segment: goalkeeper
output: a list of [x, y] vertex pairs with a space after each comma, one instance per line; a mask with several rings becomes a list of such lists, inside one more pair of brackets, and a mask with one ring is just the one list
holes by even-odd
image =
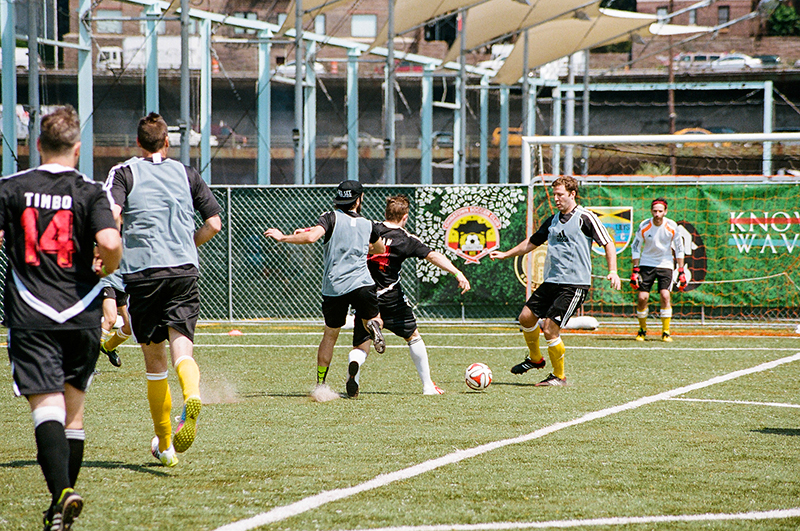
[[660, 315], [662, 322], [662, 341], [671, 342], [670, 327], [672, 312], [670, 294], [673, 282], [673, 252], [677, 262], [678, 270], [677, 287], [679, 291], [683, 291], [687, 284], [684, 266], [684, 244], [675, 221], [666, 217], [668, 206], [666, 199], [660, 197], [653, 200], [651, 204], [651, 218], [643, 220], [636, 232], [631, 246], [633, 267], [631, 285], [637, 292], [637, 316], [640, 327], [636, 337], [636, 341], [646, 341], [646, 322], [648, 311], [649, 292], [657, 279], [660, 298]]

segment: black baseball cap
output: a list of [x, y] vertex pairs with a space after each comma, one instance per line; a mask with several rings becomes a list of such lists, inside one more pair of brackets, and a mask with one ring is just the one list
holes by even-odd
[[360, 182], [352, 180], [345, 180], [338, 185], [334, 201], [335, 206], [342, 206], [349, 205], [355, 202], [357, 198], [363, 194], [363, 188]]

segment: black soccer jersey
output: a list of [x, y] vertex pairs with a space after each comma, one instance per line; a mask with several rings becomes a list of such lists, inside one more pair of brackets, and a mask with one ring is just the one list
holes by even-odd
[[387, 226], [383, 223], [377, 223], [381, 238], [385, 240], [386, 252], [381, 254], [372, 255], [368, 256], [368, 265], [371, 275], [376, 283], [379, 297], [394, 289], [399, 289], [399, 283], [402, 263], [408, 257], [426, 258], [432, 250], [416, 236], [409, 233], [403, 228], [396, 228]]
[[101, 284], [92, 267], [95, 236], [100, 230], [117, 227], [112, 213], [110, 196], [100, 185], [71, 168], [55, 164], [48, 164], [0, 179], [0, 229], [5, 231], [5, 248], [9, 263], [5, 282], [5, 326], [26, 329], [82, 329], [98, 327], [101, 319]]

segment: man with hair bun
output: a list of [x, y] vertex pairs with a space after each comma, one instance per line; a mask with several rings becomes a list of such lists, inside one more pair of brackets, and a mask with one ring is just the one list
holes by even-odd
[[[198, 283], [199, 271], [198, 247], [211, 239], [221, 230], [220, 207], [208, 186], [196, 170], [168, 157], [169, 145], [167, 124], [158, 113], [150, 113], [138, 121], [137, 140], [143, 157], [135, 157], [111, 169], [106, 185], [113, 195], [115, 213], [122, 216], [124, 255], [120, 269], [130, 301], [129, 311], [133, 333], [143, 352], [147, 382], [147, 395], [155, 433], [150, 446], [151, 454], [164, 466], [174, 466], [179, 462], [176, 453], [185, 452], [195, 441], [197, 419], [202, 406], [199, 368], [193, 357], [193, 342], [200, 306]], [[170, 360], [177, 374], [183, 396], [182, 413], [174, 435], [170, 418], [172, 402], [167, 378]], [[195, 224], [195, 209], [204, 222], [199, 228]], [[170, 347], [168, 356], [166, 345], [167, 340]]]
[[635, 234], [631, 245], [633, 268], [631, 278], [631, 286], [637, 293], [637, 318], [640, 326], [636, 336], [637, 341], [646, 341], [649, 292], [657, 279], [660, 298], [660, 316], [662, 323], [661, 341], [671, 342], [670, 325], [672, 313], [670, 292], [673, 284], [673, 254], [678, 267], [677, 289], [682, 292], [687, 284], [684, 266], [684, 244], [676, 222], [666, 217], [668, 204], [666, 199], [660, 197], [653, 200], [651, 204], [652, 217], [641, 222]]
[[36, 142], [43, 165], [2, 178], [0, 186], [0, 230], [5, 237], [5, 249], [8, 260], [5, 283], [5, 325], [8, 329], [8, 350], [15, 394], [27, 397], [32, 414], [38, 460], [52, 497], [51, 503], [44, 515], [44, 530], [55, 531], [69, 529], [82, 511], [84, 500], [74, 489], [82, 464], [85, 437], [83, 417], [86, 390], [90, 384], [100, 350], [101, 290], [100, 277], [110, 274], [119, 266], [122, 250], [119, 231], [111, 209], [111, 197], [103, 187], [75, 170], [80, 156], [80, 121], [74, 109], [68, 106], [58, 108], [42, 118], [40, 135]]

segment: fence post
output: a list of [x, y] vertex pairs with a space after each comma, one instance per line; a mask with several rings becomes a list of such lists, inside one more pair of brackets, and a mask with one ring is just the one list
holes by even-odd
[[[769, 80], [764, 82], [764, 106], [763, 131], [765, 134], [772, 133], [773, 127], [773, 115], [774, 111], [773, 96], [773, 82]], [[763, 144], [762, 167], [762, 175], [767, 176], [772, 175], [772, 142], [765, 141]]]
[[232, 253], [233, 213], [231, 194], [231, 187], [227, 186], [227, 206], [228, 218], [227, 223], [228, 235], [227, 239], [228, 265], [228, 320], [233, 321], [233, 295], [232, 290], [233, 278], [232, 280], [233, 267], [232, 263], [233, 259]]

